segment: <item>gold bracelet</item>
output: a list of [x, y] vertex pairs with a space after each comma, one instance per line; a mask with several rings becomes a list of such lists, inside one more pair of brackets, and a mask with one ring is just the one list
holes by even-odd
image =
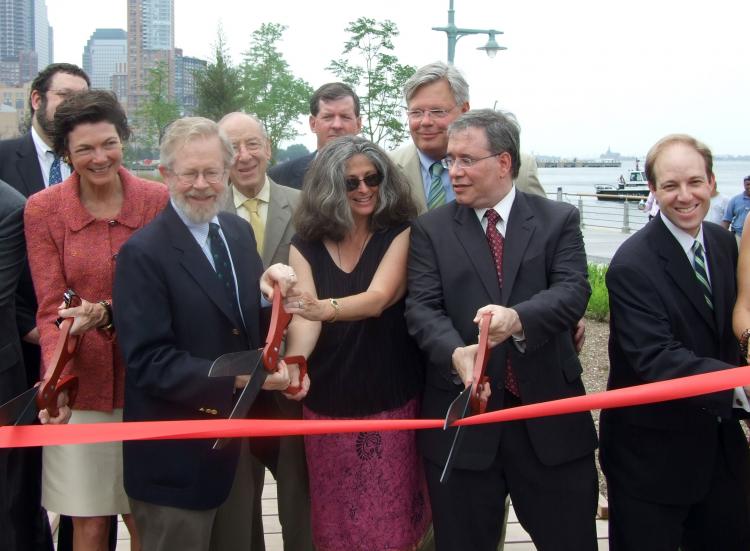
[[108, 322], [104, 325], [98, 328], [105, 331], [112, 331], [114, 327], [113, 322], [113, 314], [112, 310], [111, 305], [108, 301], [102, 300], [97, 303], [103, 306], [107, 315]]
[[329, 320], [328, 318], [327, 322], [331, 323], [336, 321], [340, 312], [341, 306], [338, 300], [330, 297], [329, 302], [332, 307], [333, 307], [334, 311], [333, 315]]
[[746, 328], [741, 335], [739, 341], [739, 346], [743, 361], [746, 361], [748, 353], [748, 342], [750, 338], [750, 328]]

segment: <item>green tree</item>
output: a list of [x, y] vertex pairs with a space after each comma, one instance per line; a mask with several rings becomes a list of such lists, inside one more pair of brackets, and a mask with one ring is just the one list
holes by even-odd
[[170, 93], [169, 78], [169, 70], [166, 62], [160, 61], [154, 67], [149, 69], [149, 76], [146, 82], [145, 88], [147, 95], [137, 110], [137, 114], [139, 125], [145, 136], [144, 143], [148, 145], [154, 145], [154, 138], [157, 137], [156, 146], [160, 143], [168, 125], [181, 116], [179, 106]]
[[291, 145], [286, 149], [278, 148], [274, 157], [275, 164], [277, 164], [309, 154], [310, 152], [304, 144], [295, 143]]
[[399, 32], [396, 24], [390, 20], [380, 21], [365, 17], [361, 17], [350, 23], [346, 30], [351, 35], [343, 50], [341, 59], [331, 61], [327, 68], [354, 89], [360, 97], [363, 120], [363, 134], [370, 140], [386, 148], [391, 148], [400, 144], [407, 136], [402, 91], [405, 81], [417, 70], [412, 66], [400, 64], [394, 53], [393, 39], [398, 36]]
[[250, 48], [244, 55], [241, 71], [247, 111], [255, 114], [264, 124], [274, 153], [280, 141], [290, 141], [300, 134], [293, 124], [299, 116], [307, 113], [309, 100], [313, 90], [307, 82], [293, 75], [277, 46], [286, 27], [275, 23], [263, 23], [260, 28], [252, 33]]
[[214, 57], [207, 65], [206, 70], [195, 74], [196, 88], [198, 103], [196, 114], [217, 121], [227, 113], [241, 110], [245, 104], [243, 94], [241, 73], [238, 67], [232, 66], [230, 57], [227, 50], [225, 37], [220, 27], [217, 33], [217, 41], [214, 46]]

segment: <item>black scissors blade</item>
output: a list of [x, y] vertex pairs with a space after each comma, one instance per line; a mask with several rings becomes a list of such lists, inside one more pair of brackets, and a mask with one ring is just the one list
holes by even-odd
[[[268, 374], [263, 367], [262, 362], [259, 362], [253, 371], [250, 375], [250, 379], [240, 394], [228, 418], [229, 419], [242, 419], [246, 418], [266, 379]], [[213, 445], [213, 449], [222, 449], [230, 438], [218, 438]]]
[[34, 386], [0, 406], [0, 426], [17, 425], [27, 425], [31, 424], [36, 420], [38, 413], [38, 409], [36, 405], [36, 399], [38, 392], [38, 387]]
[[[471, 385], [462, 391], [454, 400], [449, 407], [444, 424], [444, 430], [446, 430], [456, 421], [465, 418], [468, 412], [472, 388]], [[445, 484], [448, 482], [452, 468], [463, 438], [463, 433], [464, 427], [458, 426], [456, 430], [452, 444], [442, 473], [440, 479], [440, 484]]]
[[246, 350], [221, 355], [213, 362], [207, 376], [211, 377], [248, 375], [254, 372], [260, 364], [262, 359], [262, 350]]

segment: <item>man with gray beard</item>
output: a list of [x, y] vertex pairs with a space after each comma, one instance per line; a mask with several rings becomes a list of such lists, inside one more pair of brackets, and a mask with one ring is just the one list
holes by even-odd
[[[261, 288], [267, 297], [274, 281], [280, 283], [282, 294], [289, 297], [296, 278], [291, 268], [277, 263], [264, 272], [250, 225], [235, 215], [219, 211], [226, 199], [228, 173], [235, 156], [230, 141], [213, 121], [196, 117], [180, 119], [171, 125], [162, 141], [160, 171], [169, 188], [171, 200], [163, 212], [134, 236], [119, 251], [114, 289], [115, 323], [127, 366], [124, 415], [126, 421], [204, 419], [229, 416], [237, 390], [248, 384], [249, 376], [208, 378], [210, 365], [220, 354], [260, 348]], [[189, 550], [251, 549], [252, 522], [239, 525], [227, 521], [234, 509], [249, 511], [253, 504], [252, 487], [246, 484], [247, 452], [246, 439], [233, 439], [221, 450], [212, 450], [213, 439], [125, 442], [123, 448], [125, 486], [144, 548], [152, 551]], [[282, 361], [277, 372], [267, 377], [264, 390], [284, 390], [290, 383], [289, 371]]]

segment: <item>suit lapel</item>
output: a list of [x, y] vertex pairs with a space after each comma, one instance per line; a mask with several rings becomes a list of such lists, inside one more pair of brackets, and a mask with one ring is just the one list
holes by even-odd
[[524, 255], [535, 228], [533, 212], [528, 207], [525, 196], [517, 191], [513, 206], [510, 213], [504, 242], [503, 263], [503, 277], [502, 300], [501, 304], [506, 305], [510, 296]]
[[44, 189], [44, 181], [32, 136], [30, 131], [21, 143], [17, 151], [16, 167], [26, 189], [25, 196], [29, 196]]
[[501, 304], [501, 295], [495, 265], [485, 235], [473, 209], [458, 205], [453, 202], [453, 206], [456, 210], [454, 217], [454, 225], [457, 238], [465, 250], [468, 257], [474, 266], [476, 272], [493, 304]]
[[202, 249], [198, 244], [193, 236], [174, 210], [170, 202], [164, 210], [172, 245], [182, 253], [180, 263], [197, 284], [232, 323], [237, 324], [240, 320], [236, 321], [232, 306], [215, 272]]
[[270, 191], [266, 225], [264, 234], [263, 253], [263, 262], [264, 266], [269, 266], [278, 249], [287, 227], [290, 223], [292, 215], [292, 209], [286, 197], [281, 194], [276, 184], [269, 180]]
[[696, 277], [689, 260], [681, 246], [665, 226], [660, 217], [657, 217], [654, 227], [654, 243], [663, 262], [665, 271], [701, 316], [712, 329], [716, 331], [716, 325], [713, 313], [706, 303], [701, 286]]
[[704, 241], [706, 248], [706, 254], [711, 282], [714, 308], [714, 316], [718, 334], [723, 335], [725, 329], [726, 313], [732, 309], [735, 301], [735, 263], [726, 250], [722, 249], [712, 233], [704, 226]]

